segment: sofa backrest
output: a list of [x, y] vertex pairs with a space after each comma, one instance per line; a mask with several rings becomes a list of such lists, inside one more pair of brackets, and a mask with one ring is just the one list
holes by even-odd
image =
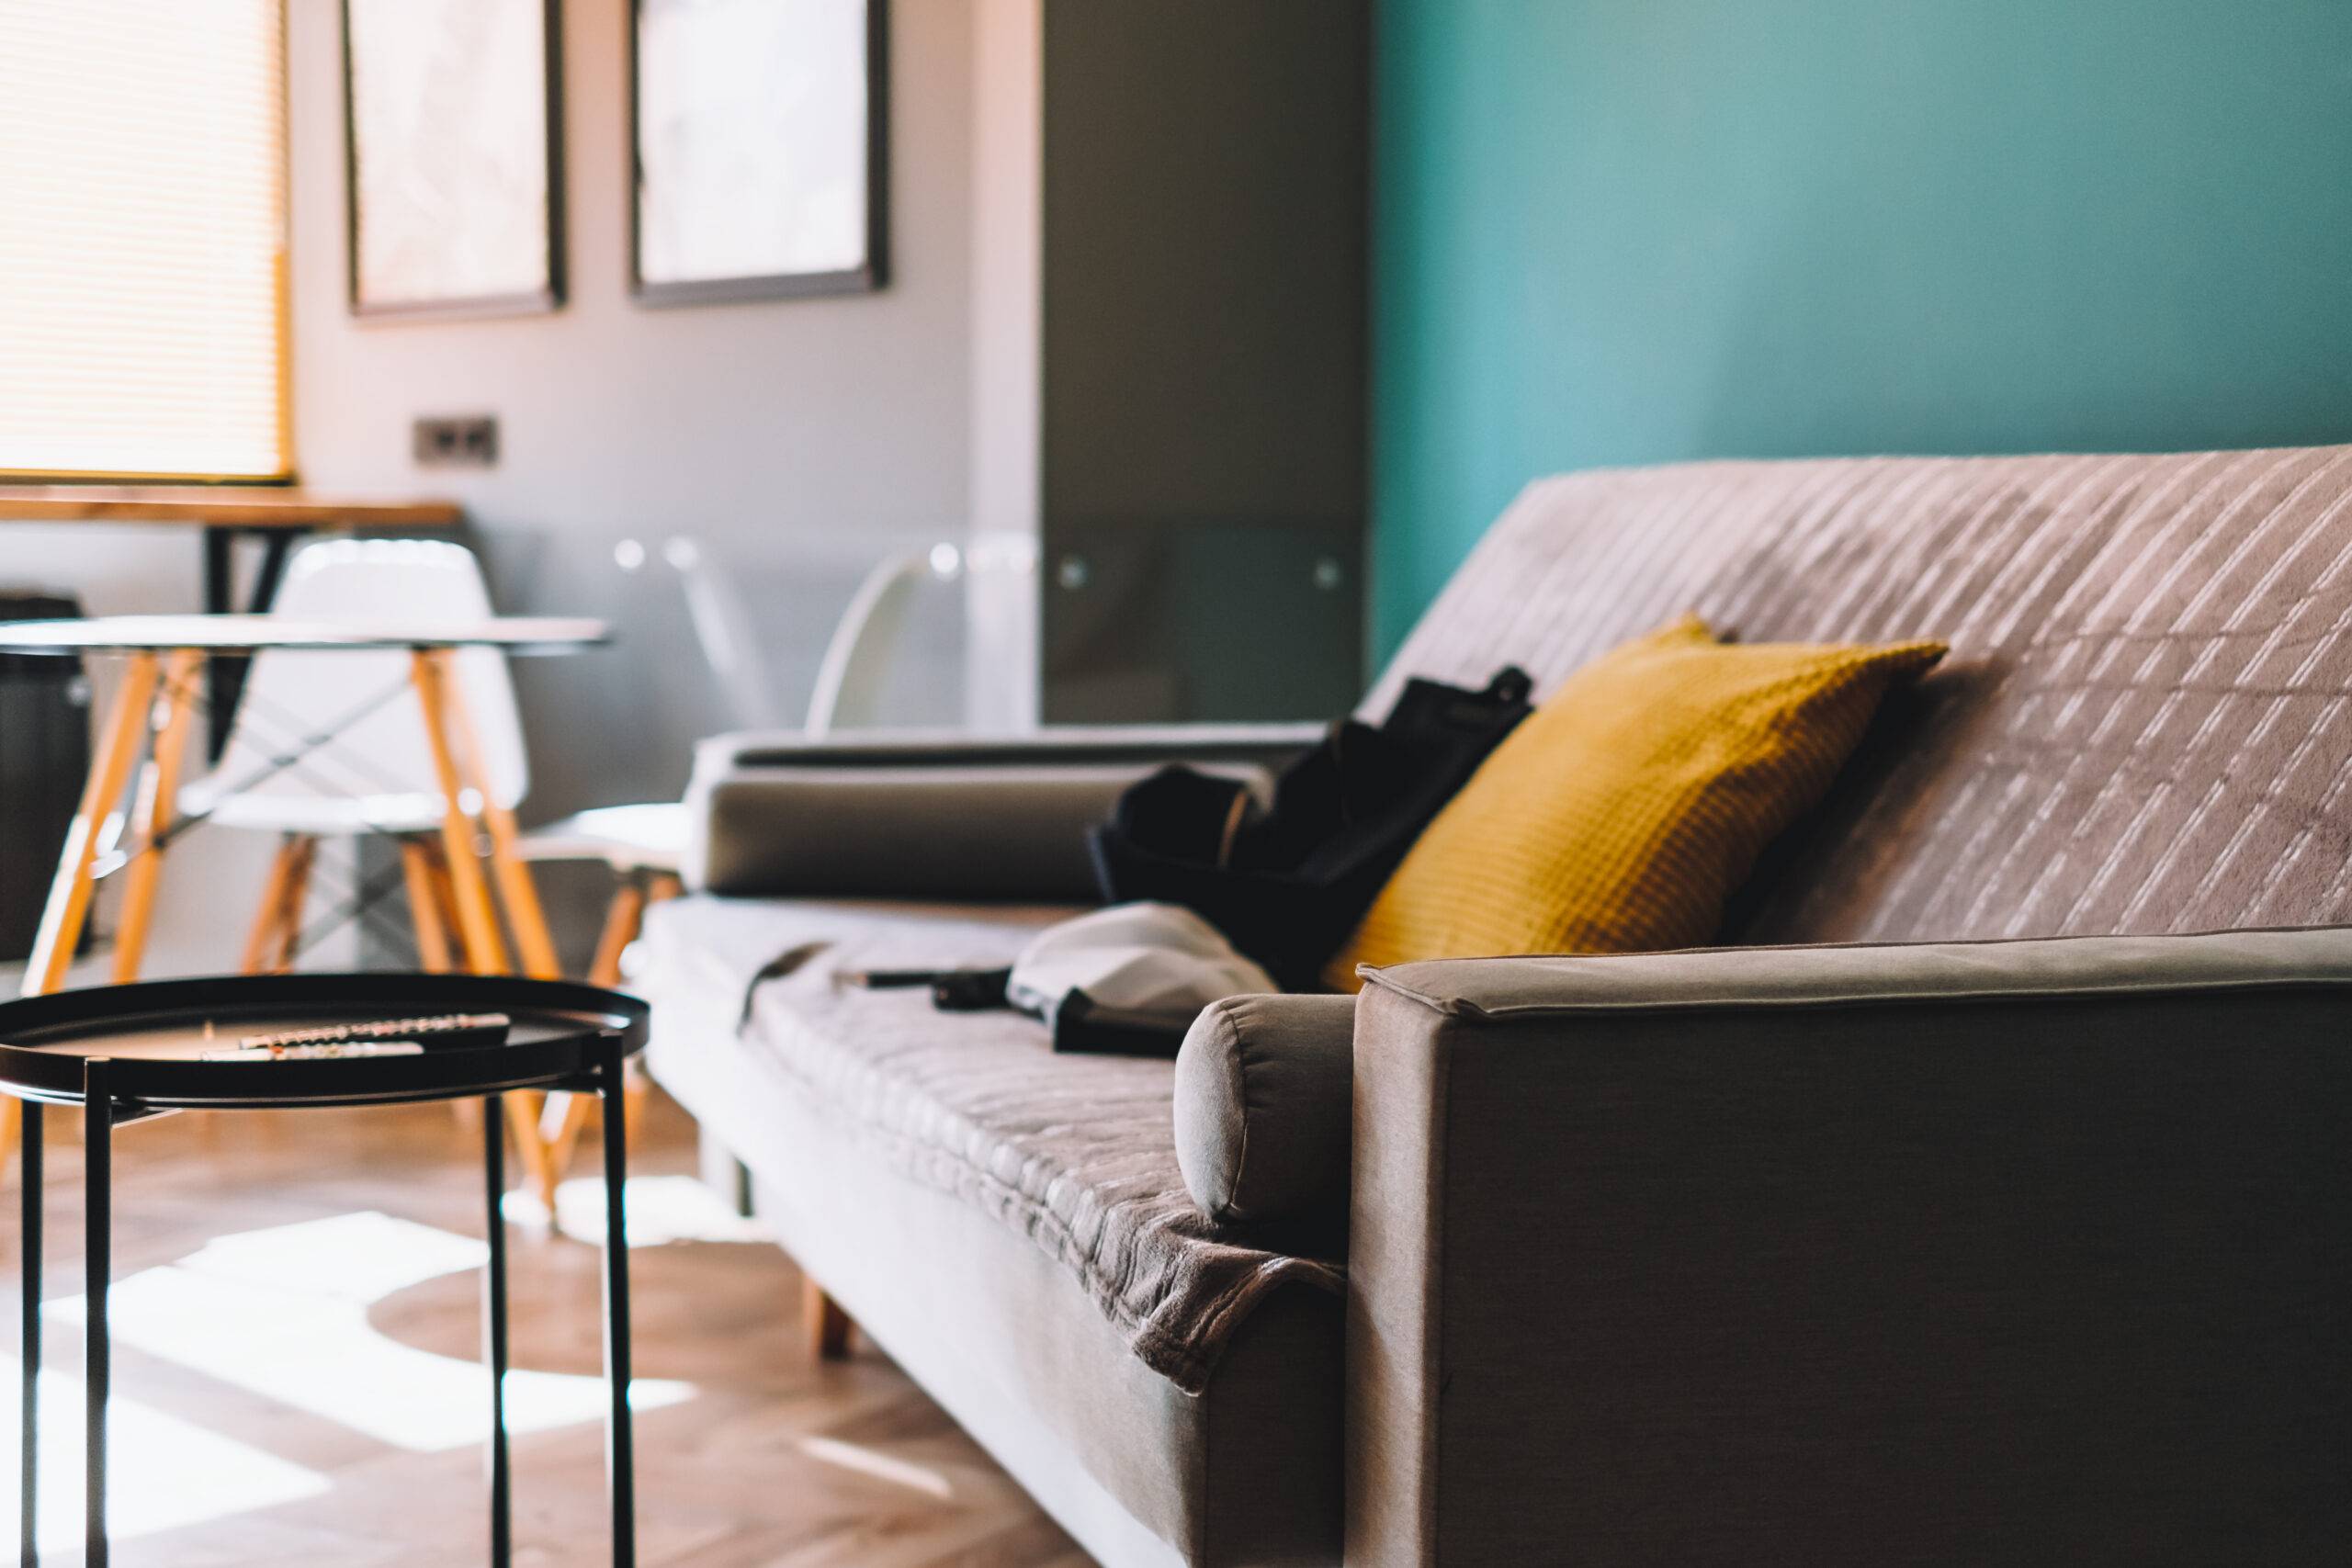
[[1954, 649], [1943, 668], [1887, 714], [1824, 808], [1780, 845], [1724, 935], [1758, 942], [1900, 941], [2352, 923], [2352, 446], [2185, 455], [1736, 462], [1572, 474], [1532, 483], [1487, 534], [1402, 647], [1365, 708], [1384, 712], [1407, 672], [1476, 682], [1507, 661], [1523, 665], [1544, 692], [1590, 657], [1691, 608], [1739, 640], [1875, 641], [1937, 637]]

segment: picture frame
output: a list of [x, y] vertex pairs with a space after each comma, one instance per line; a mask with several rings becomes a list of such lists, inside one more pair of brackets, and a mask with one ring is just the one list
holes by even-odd
[[548, 311], [563, 304], [566, 284], [561, 119], [560, 0], [342, 0], [348, 299], [355, 317], [413, 320], [463, 319]]
[[630, 0], [628, 49], [629, 275], [633, 297], [649, 307], [853, 295], [880, 289], [887, 283], [888, 0]]

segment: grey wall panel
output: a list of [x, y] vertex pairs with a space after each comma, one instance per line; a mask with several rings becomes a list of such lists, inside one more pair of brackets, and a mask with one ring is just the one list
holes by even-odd
[[[1047, 0], [1044, 30], [1042, 503], [1046, 569], [1046, 716], [1298, 717], [1347, 707], [1360, 674], [1357, 645], [1325, 647], [1320, 637], [1358, 633], [1332, 601], [1360, 598], [1354, 550], [1365, 519], [1369, 4], [1356, 0]], [[1333, 552], [1343, 558], [1349, 592], [1276, 591], [1283, 571], [1302, 580]], [[1100, 566], [1091, 592], [1057, 589], [1054, 563], [1075, 552]], [[1243, 649], [1264, 646], [1287, 669], [1241, 676], [1231, 662]], [[1238, 592], [1271, 615], [1237, 638]], [[1123, 529], [1169, 535], [1125, 551], [1112, 543]], [[1122, 589], [1120, 574], [1136, 570], [1177, 574]], [[1255, 526], [1282, 536], [1252, 547], [1235, 531]], [[1205, 529], [1196, 547], [1173, 536]]]
[[1355, 0], [1051, 0], [1045, 17], [1045, 507], [1048, 519], [1141, 516], [1335, 517], [1360, 514], [1363, 493], [1368, 5]]

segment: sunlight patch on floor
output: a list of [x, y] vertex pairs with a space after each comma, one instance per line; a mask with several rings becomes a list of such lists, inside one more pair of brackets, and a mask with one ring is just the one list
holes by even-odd
[[[326, 1494], [332, 1484], [325, 1476], [126, 1398], [119, 1389], [109, 1403], [109, 1527], [116, 1541], [269, 1507]], [[85, 1408], [81, 1377], [46, 1371], [40, 1379], [40, 1538], [43, 1551], [57, 1555], [77, 1548], [83, 1535]], [[18, 1430], [12, 1419], [0, 1438], [0, 1474], [10, 1478], [0, 1489], [0, 1540], [16, 1541], [19, 1531]], [[19, 1382], [21, 1360], [0, 1356], [0, 1377], [12, 1388]]]
[[[176, 1263], [126, 1277], [111, 1288], [110, 1321], [116, 1344], [172, 1361], [406, 1450], [435, 1453], [487, 1439], [487, 1382], [481, 1365], [399, 1344], [379, 1335], [368, 1321], [370, 1305], [397, 1292], [449, 1274], [480, 1268], [488, 1251], [482, 1241], [381, 1213], [366, 1212], [222, 1236]], [[601, 1420], [607, 1404], [601, 1378], [512, 1370], [505, 1383], [509, 1430], [519, 1435]], [[680, 1404], [695, 1394], [688, 1382], [639, 1379], [632, 1384], [631, 1406], [642, 1411]], [[50, 1303], [44, 1315], [80, 1324], [87, 1304], [78, 1296]], [[139, 1472], [124, 1469], [125, 1495], [143, 1483]]]
[[948, 1477], [937, 1471], [865, 1447], [818, 1435], [801, 1438], [798, 1446], [809, 1458], [946, 1501], [954, 1499], [954, 1487]]

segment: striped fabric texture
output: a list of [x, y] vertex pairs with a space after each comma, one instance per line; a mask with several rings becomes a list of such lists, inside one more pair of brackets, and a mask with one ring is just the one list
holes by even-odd
[[1408, 672], [1473, 683], [1512, 660], [1549, 689], [1595, 656], [1689, 608], [1738, 641], [1881, 641], [1932, 630], [1953, 654], [1906, 699], [1899, 695], [1816, 817], [1774, 852], [1775, 867], [1726, 936], [1755, 942], [1906, 941], [2352, 923], [2352, 447], [2172, 455], [1742, 462], [1582, 473], [1536, 481], [1498, 521], [1404, 645], [1365, 709], [1383, 713]]
[[1720, 643], [1699, 616], [1688, 615], [1582, 668], [1514, 730], [1419, 839], [1325, 977], [1338, 988], [1355, 989], [1356, 969], [1446, 956], [1656, 951], [1707, 943], [1764, 849], [1827, 791], [1892, 686], [1919, 674], [1944, 654], [1943, 645], [1920, 641], [1882, 648]]

